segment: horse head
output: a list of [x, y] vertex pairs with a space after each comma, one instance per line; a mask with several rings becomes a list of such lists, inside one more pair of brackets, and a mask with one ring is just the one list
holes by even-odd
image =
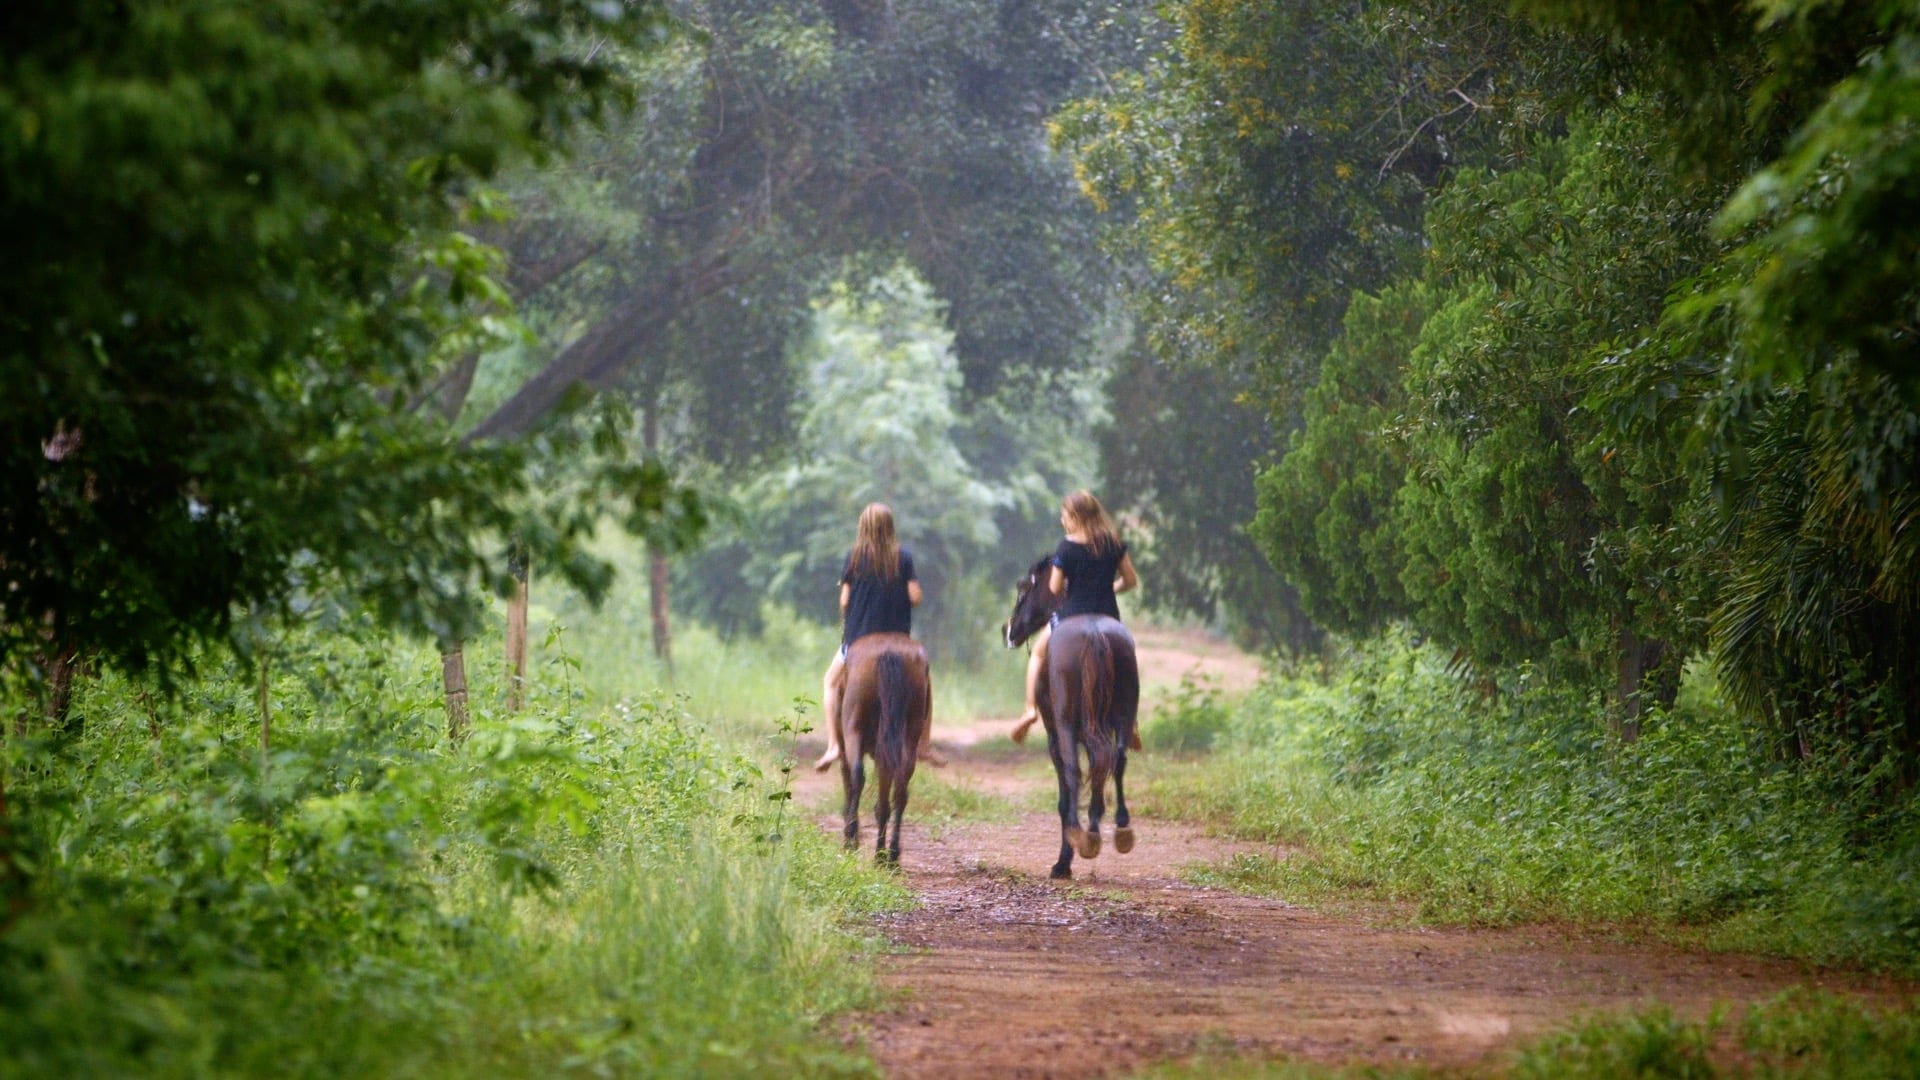
[[1016, 648], [1023, 644], [1047, 622], [1063, 598], [1050, 593], [1048, 582], [1052, 565], [1050, 557], [1042, 557], [1018, 582], [1015, 606], [1003, 627], [1003, 638], [1008, 648]]

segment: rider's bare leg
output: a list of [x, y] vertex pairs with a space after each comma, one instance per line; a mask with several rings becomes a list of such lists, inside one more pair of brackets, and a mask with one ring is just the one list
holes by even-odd
[[840, 729], [839, 704], [845, 680], [845, 657], [837, 653], [826, 672], [823, 681], [823, 724], [826, 730], [828, 744], [825, 752], [814, 764], [815, 771], [824, 771], [842, 756]]
[[1033, 637], [1026, 677], [1024, 709], [1010, 736], [1017, 743], [1023, 742], [1033, 724], [1040, 719], [1037, 704], [1037, 692], [1040, 678], [1045, 667], [1052, 626], [1048, 625], [1040, 628]]
[[933, 748], [933, 717], [927, 717], [927, 725], [920, 729], [920, 760], [937, 769], [947, 769], [947, 758]]

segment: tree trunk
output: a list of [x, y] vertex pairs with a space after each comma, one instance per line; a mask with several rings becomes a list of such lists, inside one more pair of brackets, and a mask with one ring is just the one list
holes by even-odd
[[71, 705], [73, 684], [82, 664], [77, 647], [71, 644], [65, 644], [56, 648], [50, 655], [46, 663], [49, 690], [46, 706], [46, 719], [54, 729], [64, 729]]
[[260, 659], [256, 692], [256, 703], [260, 719], [260, 746], [262, 757], [262, 782], [264, 787], [266, 776], [267, 756], [270, 752], [271, 737], [270, 686], [270, 668], [267, 660], [264, 656]]
[[468, 707], [468, 689], [462, 645], [456, 641], [443, 641], [441, 646], [449, 743], [455, 746], [463, 744], [470, 730]]
[[[652, 630], [653, 654], [671, 670], [672, 666], [670, 616], [669, 569], [665, 553], [656, 545], [648, 544], [649, 576], [649, 600]], [[658, 397], [654, 394], [643, 407], [643, 447], [650, 458], [657, 457], [659, 440], [658, 421]]]
[[1677, 692], [1677, 672], [1669, 671], [1663, 666], [1667, 650], [1666, 644], [1658, 640], [1642, 640], [1630, 628], [1621, 632], [1619, 639], [1618, 677], [1610, 722], [1614, 734], [1627, 744], [1636, 741], [1640, 733], [1641, 721], [1649, 705], [1656, 704], [1670, 707]]
[[449, 424], [457, 420], [469, 396], [480, 357], [478, 352], [469, 352], [461, 357], [434, 394], [436, 409]]
[[689, 308], [717, 294], [743, 277], [730, 267], [731, 252], [724, 250], [679, 266], [655, 286], [633, 292], [529, 380], [463, 437], [465, 441], [514, 437], [527, 432], [577, 383], [600, 388], [610, 385], [645, 351], [642, 344]]
[[270, 687], [270, 668], [268, 658], [262, 654], [259, 663], [256, 702], [260, 719], [260, 770], [259, 789], [265, 832], [262, 847], [262, 873], [269, 872], [271, 865], [272, 834], [273, 824], [269, 799], [271, 732]]
[[4, 769], [0, 769], [0, 934], [9, 929], [19, 914], [26, 908], [28, 896], [26, 879], [19, 869], [15, 854], [6, 795], [6, 777]]
[[505, 638], [505, 656], [507, 671], [506, 706], [511, 711], [518, 711], [524, 706], [526, 693], [528, 612], [530, 601], [530, 574], [526, 554], [517, 550], [510, 557], [510, 569], [515, 581], [514, 591], [508, 604]]
[[670, 671], [672, 666], [671, 635], [669, 620], [669, 587], [668, 564], [666, 557], [661, 551], [650, 545], [648, 551], [650, 576], [650, 608], [652, 619], [652, 639], [654, 655], [666, 664]]

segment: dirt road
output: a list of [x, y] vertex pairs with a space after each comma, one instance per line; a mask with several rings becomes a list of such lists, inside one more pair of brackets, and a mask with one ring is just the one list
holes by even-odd
[[[855, 1019], [849, 1036], [864, 1039], [889, 1077], [1081, 1077], [1119, 1074], [1158, 1060], [1231, 1052], [1329, 1062], [1491, 1064], [1513, 1043], [1587, 1013], [1663, 1001], [1684, 1017], [1704, 1017], [1715, 1002], [1749, 1003], [1801, 984], [1896, 998], [1904, 988], [1869, 977], [1811, 973], [1789, 963], [1610, 941], [1590, 933], [1538, 928], [1499, 931], [1408, 929], [1384, 918], [1334, 917], [1275, 901], [1188, 886], [1180, 868], [1254, 850], [1284, 858], [1283, 850], [1210, 838], [1192, 827], [1135, 814], [1139, 847], [1122, 857], [1109, 846], [1097, 860], [1076, 862], [1076, 881], [1052, 883], [1045, 876], [1058, 848], [1058, 818], [1041, 807], [1054, 788], [1041, 737], [1016, 754], [979, 741], [1006, 731], [1006, 722], [952, 728], [936, 722], [936, 740], [952, 760], [940, 779], [1011, 797], [1025, 810], [1016, 822], [925, 825], [908, 810], [902, 867], [922, 906], [879, 927], [899, 949], [882, 960], [883, 981], [900, 992], [898, 1008]], [[800, 804], [823, 808], [838, 790], [838, 778], [805, 771]], [[1152, 772], [1149, 754], [1135, 760], [1136, 775]], [[1177, 677], [1183, 657], [1157, 659]], [[821, 826], [838, 831], [838, 819], [822, 813]], [[872, 843], [871, 820], [863, 824], [863, 843]]]

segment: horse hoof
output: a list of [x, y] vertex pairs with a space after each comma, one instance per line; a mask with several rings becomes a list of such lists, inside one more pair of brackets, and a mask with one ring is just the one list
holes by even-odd
[[1116, 829], [1114, 836], [1114, 843], [1117, 852], [1121, 854], [1129, 853], [1133, 849], [1135, 840], [1133, 830], [1129, 827]]
[[1056, 864], [1050, 871], [1049, 878], [1056, 880], [1070, 880], [1073, 876], [1072, 870], [1069, 866]]
[[1101, 837], [1097, 831], [1090, 831], [1074, 829], [1069, 831], [1069, 840], [1081, 858], [1090, 859], [1097, 857], [1101, 848]]

